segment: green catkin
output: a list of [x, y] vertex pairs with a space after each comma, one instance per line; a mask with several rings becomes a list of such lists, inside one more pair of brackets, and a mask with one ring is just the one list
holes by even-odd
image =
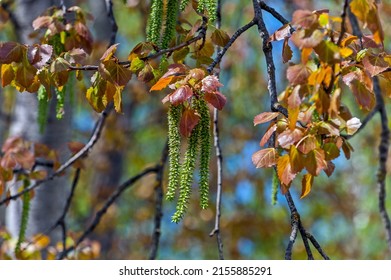
[[[31, 193], [27, 192], [23, 194], [22, 199], [22, 211], [21, 216], [19, 233], [17, 242], [15, 248], [15, 255], [18, 256], [20, 252], [22, 242], [26, 239], [25, 238], [28, 222], [30, 207], [30, 194]], [[29, 185], [29, 181], [25, 179], [26, 180], [23, 180], [24, 189]]]
[[163, 11], [164, 5], [163, 0], [153, 0], [148, 27], [147, 36], [147, 40], [156, 44], [160, 47], [160, 41], [162, 24], [163, 20]]
[[272, 205], [276, 205], [277, 203], [277, 198], [279, 182], [278, 176], [276, 170], [273, 170], [272, 187]]
[[56, 118], [61, 120], [64, 114], [64, 109], [65, 97], [66, 87], [64, 86], [61, 90], [55, 89], [57, 101], [56, 108]]
[[37, 93], [38, 103], [38, 112], [37, 121], [39, 126], [39, 130], [41, 134], [43, 133], [46, 127], [48, 112], [49, 102], [47, 93], [45, 87], [41, 85]]
[[171, 41], [175, 34], [176, 29], [175, 31], [176, 26], [179, 7], [179, 3], [178, 0], [168, 0], [166, 12], [166, 19], [164, 33], [162, 38], [162, 42], [161, 47], [165, 50], [169, 45]]
[[216, 20], [217, 14], [217, 0], [206, 0], [206, 8], [209, 14], [210, 23]]
[[180, 6], [180, 10], [183, 11], [184, 11], [187, 6], [189, 2], [189, 0], [182, 0]]
[[199, 184], [200, 192], [200, 207], [205, 210], [208, 206], [209, 198], [209, 166], [211, 145], [210, 138], [211, 138], [210, 129], [210, 116], [208, 106], [204, 99], [200, 99], [196, 101], [196, 108], [200, 115], [200, 138], [200, 180]]
[[181, 105], [177, 106], [171, 105], [168, 112], [168, 137], [169, 159], [168, 189], [167, 190], [166, 197], [169, 201], [174, 199], [176, 190], [179, 184], [181, 166], [180, 165], [180, 152], [181, 138], [179, 130], [179, 124], [181, 113], [182, 107]]
[[182, 166], [181, 173], [180, 191], [176, 209], [176, 211], [172, 217], [173, 222], [177, 223], [181, 220], [187, 209], [190, 197], [191, 191], [191, 187], [193, 180], [193, 175], [195, 168], [196, 161], [198, 149], [198, 142], [200, 134], [199, 131], [201, 125], [197, 125], [193, 130], [189, 139], [188, 146], [185, 156], [184, 162]]

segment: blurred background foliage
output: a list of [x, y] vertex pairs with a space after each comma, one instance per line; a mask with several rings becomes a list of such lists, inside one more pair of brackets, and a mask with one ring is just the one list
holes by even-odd
[[[289, 210], [284, 197], [279, 194], [277, 204], [272, 206], [271, 195], [272, 169], [255, 169], [251, 161], [251, 155], [259, 149], [259, 141], [268, 125], [253, 127], [253, 116], [269, 109], [265, 64], [260, 38], [256, 28], [252, 28], [236, 41], [225, 57], [221, 66], [221, 81], [224, 86], [221, 90], [227, 97], [228, 103], [220, 114], [219, 126], [223, 155], [223, 187], [221, 229], [225, 259], [283, 259], [291, 228]], [[374, 118], [370, 124], [350, 141], [355, 150], [350, 160], [346, 160], [342, 154], [336, 162], [336, 172], [328, 179], [324, 174], [315, 180], [312, 192], [300, 201], [301, 177], [294, 180], [291, 190], [305, 227], [314, 234], [325, 251], [333, 259], [389, 259], [383, 226], [378, 210], [376, 175], [378, 163], [378, 149], [380, 126], [378, 118]], [[157, 92], [149, 93], [148, 88], [134, 78], [129, 84], [123, 95], [123, 113], [110, 116], [104, 132], [100, 141], [86, 160], [68, 219], [70, 230], [76, 235], [84, 230], [91, 218], [119, 183], [158, 161], [166, 141], [167, 125], [166, 114], [167, 106], [160, 103], [165, 93]], [[155, 205], [155, 176], [151, 175], [144, 178], [129, 190], [111, 207], [90, 239], [100, 242], [99, 259], [148, 259], [152, 239]], [[171, 216], [175, 210], [175, 202], [164, 201], [162, 230], [158, 259], [218, 259], [216, 239], [208, 236], [214, 226], [216, 181], [216, 164], [213, 150], [210, 184], [210, 208], [201, 211], [198, 205], [198, 194], [195, 189], [188, 213], [179, 224], [171, 223]], [[114, 0], [114, 12], [119, 28], [117, 40], [120, 44], [118, 56], [124, 60], [131, 49], [138, 43], [145, 40], [145, 29], [150, 1], [136, 0]], [[84, 96], [86, 84], [75, 84], [73, 103], [73, 134], [69, 136], [69, 141], [87, 141], [97, 115], [90, 108]], [[227, 0], [222, 3], [222, 28], [231, 35], [240, 27], [253, 19], [252, 1]], [[277, 0], [266, 2], [289, 19], [295, 9], [307, 9], [311, 10], [329, 8], [332, 16], [340, 16], [344, 1]], [[14, 92], [9, 87], [2, 91], [1, 126], [5, 131], [9, 121], [6, 117], [12, 110]], [[386, 36], [386, 50], [390, 50], [391, 14], [391, 1], [383, 0], [380, 9], [382, 21]], [[284, 65], [281, 58], [281, 44], [273, 42], [274, 55], [277, 71], [279, 92], [284, 90], [286, 82]], [[0, 40], [14, 40], [12, 26], [8, 23], [0, 25]], [[363, 119], [367, 113], [353, 107], [352, 96], [347, 89], [343, 96], [355, 116]], [[307, 259], [304, 247], [299, 237], [294, 245], [293, 259]], [[266, 23], [270, 34], [279, 28], [281, 24], [264, 11]], [[96, 1], [73, 1], [92, 13], [96, 21], [106, 14], [94, 14], [91, 6]], [[96, 41], [97, 48], [93, 56], [99, 58], [107, 46], [107, 41]], [[197, 20], [187, 9], [182, 17], [192, 24]], [[91, 28], [96, 39], [101, 31], [99, 25], [91, 21]], [[390, 95], [389, 88], [383, 87], [384, 95]], [[387, 106], [390, 111], [390, 99], [386, 98]], [[391, 191], [389, 177], [387, 191]]]

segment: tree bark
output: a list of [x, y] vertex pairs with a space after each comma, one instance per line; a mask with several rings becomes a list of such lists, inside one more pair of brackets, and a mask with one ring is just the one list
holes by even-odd
[[[16, 100], [10, 131], [10, 136], [20, 136], [29, 141], [44, 143], [51, 148], [60, 152], [60, 160], [65, 158], [66, 144], [68, 140], [71, 118], [71, 112], [69, 104], [65, 104], [65, 117], [61, 120], [57, 120], [55, 111], [56, 103], [55, 97], [51, 99], [48, 119], [44, 134], [40, 134], [37, 122], [37, 107], [38, 103], [36, 94], [25, 93], [17, 93]], [[30, 212], [27, 233], [27, 238], [36, 234], [45, 232], [54, 224], [61, 215], [68, 190], [66, 175], [51, 182], [46, 183], [36, 190], [34, 198], [30, 201]], [[33, 20], [45, 11], [49, 7], [60, 3], [50, 0], [18, 0], [16, 4], [15, 16], [20, 28], [18, 33], [19, 41], [23, 43], [29, 44], [33, 43], [29, 36], [32, 30], [31, 24]], [[17, 237], [19, 232], [21, 207], [21, 199], [10, 203], [6, 210], [6, 226], [12, 236]], [[55, 243], [61, 239], [61, 233], [58, 228], [50, 234], [51, 242]], [[11, 189], [11, 192], [17, 192], [17, 185]]]

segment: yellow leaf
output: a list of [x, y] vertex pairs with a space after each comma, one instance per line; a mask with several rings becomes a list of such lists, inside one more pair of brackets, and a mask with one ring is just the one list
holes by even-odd
[[311, 190], [313, 182], [313, 176], [310, 174], [305, 174], [302, 180], [302, 190], [301, 197], [299, 198], [303, 198], [309, 194]]
[[277, 165], [277, 171], [278, 177], [281, 183], [286, 186], [289, 186], [292, 180], [295, 178], [296, 175], [297, 174], [292, 171], [290, 162], [290, 158], [288, 154], [278, 158]]

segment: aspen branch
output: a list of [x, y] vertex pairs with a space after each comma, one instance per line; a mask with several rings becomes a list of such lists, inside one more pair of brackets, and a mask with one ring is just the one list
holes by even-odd
[[120, 185], [112, 194], [107, 200], [105, 204], [97, 211], [92, 221], [85, 231], [81, 235], [77, 240], [74, 245], [68, 248], [63, 251], [58, 255], [58, 259], [64, 259], [67, 255], [78, 247], [95, 229], [99, 224], [101, 220], [106, 213], [110, 206], [120, 197], [122, 193], [143, 177], [151, 173], [157, 173], [159, 170], [159, 165], [147, 168], [138, 174], [129, 179]]
[[163, 150], [162, 155], [160, 162], [157, 167], [156, 177], [155, 196], [156, 204], [155, 208], [154, 231], [153, 229], [152, 241], [151, 252], [149, 258], [151, 260], [155, 260], [157, 256], [160, 241], [161, 231], [161, 223], [163, 215], [163, 188], [162, 186], [163, 182], [164, 168], [167, 160], [168, 154], [168, 141], [167, 141]]
[[[223, 250], [223, 245], [220, 228], [221, 209], [222, 187], [222, 164], [223, 158], [220, 143], [219, 131], [218, 126], [218, 110], [214, 107], [213, 114], [213, 129], [214, 143], [216, 154], [217, 176], [216, 206], [215, 224], [213, 229], [209, 235], [211, 237], [216, 236], [217, 245], [218, 249], [219, 259], [222, 260], [224, 259]], [[216, 28], [221, 28], [221, 0], [218, 1], [217, 15]], [[218, 53], [220, 52], [220, 48], [218, 48]]]

